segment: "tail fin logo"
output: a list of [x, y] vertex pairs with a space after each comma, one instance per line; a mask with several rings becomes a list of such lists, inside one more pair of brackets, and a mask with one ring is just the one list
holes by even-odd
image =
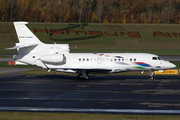
[[34, 38], [31, 36], [19, 36], [19, 38]]

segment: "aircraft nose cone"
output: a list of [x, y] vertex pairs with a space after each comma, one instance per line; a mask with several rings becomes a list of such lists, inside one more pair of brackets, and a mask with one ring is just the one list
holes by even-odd
[[164, 61], [162, 64], [162, 68], [165, 69], [171, 69], [176, 67], [176, 65], [168, 61]]
[[172, 64], [172, 67], [175, 68], [177, 66], [174, 64]]
[[169, 67], [171, 68], [175, 68], [177, 66], [174, 64], [169, 62]]

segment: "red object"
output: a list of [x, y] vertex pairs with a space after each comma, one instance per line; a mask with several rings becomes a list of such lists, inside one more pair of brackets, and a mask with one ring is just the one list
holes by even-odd
[[8, 65], [15, 65], [15, 61], [8, 61]]

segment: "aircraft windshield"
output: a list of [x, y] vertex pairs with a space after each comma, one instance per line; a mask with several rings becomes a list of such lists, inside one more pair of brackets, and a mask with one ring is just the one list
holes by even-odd
[[162, 58], [158, 57], [158, 60], [162, 60]]
[[162, 57], [161, 59], [158, 55], [158, 57], [152, 57], [152, 60], [162, 60]]

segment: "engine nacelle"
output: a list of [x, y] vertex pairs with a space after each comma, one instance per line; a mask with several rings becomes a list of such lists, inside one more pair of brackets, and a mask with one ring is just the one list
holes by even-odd
[[48, 55], [45, 55], [40, 57], [40, 58], [43, 62], [54, 63], [60, 63], [64, 62], [65, 58], [64, 54], [52, 54]]

